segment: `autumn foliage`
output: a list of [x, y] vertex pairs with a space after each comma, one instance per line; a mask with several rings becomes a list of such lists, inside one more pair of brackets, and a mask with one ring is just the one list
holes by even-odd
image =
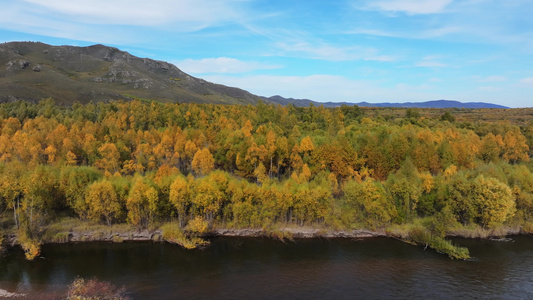
[[261, 103], [256, 106], [186, 104], [165, 104], [141, 101], [115, 102], [60, 107], [48, 99], [36, 104], [19, 102], [0, 104], [0, 211], [5, 217], [9, 214], [14, 226], [26, 231], [28, 240], [39, 240], [39, 228], [59, 214], [110, 224], [127, 222], [142, 228], [158, 222], [176, 221], [183, 227], [207, 223], [238, 227], [267, 227], [277, 223], [354, 228], [360, 226], [380, 228], [422, 217], [437, 218], [444, 210], [458, 224], [494, 228], [503, 224], [530, 224], [533, 207], [533, 174], [530, 162], [533, 144], [533, 121], [524, 120], [516, 122], [467, 120], [467, 112], [450, 110], [444, 119], [442, 110], [399, 113], [385, 109], [369, 110], [347, 106], [337, 108], [280, 106]]

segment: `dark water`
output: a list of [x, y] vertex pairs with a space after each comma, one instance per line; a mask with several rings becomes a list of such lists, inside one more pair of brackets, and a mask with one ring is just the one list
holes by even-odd
[[238, 238], [219, 238], [212, 240], [212, 245], [208, 249], [188, 251], [174, 245], [155, 243], [130, 243], [116, 244], [98, 243], [55, 245], [45, 245], [42, 252], [42, 258], [32, 262], [25, 261], [22, 252], [17, 249], [10, 250], [5, 257], [0, 258], [0, 289], [23, 292], [35, 295], [52, 292], [64, 292], [66, 287], [76, 276], [97, 278], [125, 286], [133, 299], [394, 299], [533, 299], [533, 237], [514, 237], [512, 242], [461, 239], [456, 242], [469, 248], [474, 259], [467, 261], [455, 261], [437, 253], [391, 239], [377, 238], [360, 240], [328, 239], [299, 240], [285, 243], [268, 239]]

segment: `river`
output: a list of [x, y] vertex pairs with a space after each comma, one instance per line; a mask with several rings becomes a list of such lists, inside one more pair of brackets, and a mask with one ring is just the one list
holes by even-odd
[[304, 239], [286, 243], [266, 238], [214, 238], [210, 246], [203, 250], [186, 250], [174, 245], [162, 243], [89, 243], [44, 245], [41, 257], [32, 262], [26, 261], [19, 248], [8, 250], [0, 261], [0, 288], [12, 292], [27, 293], [32, 298], [40, 294], [63, 293], [75, 277], [95, 277], [125, 287], [132, 299], [422, 299], [533, 299], [533, 237], [518, 236], [507, 242], [500, 241], [455, 239], [460, 245], [468, 247], [473, 258], [467, 261], [452, 260], [438, 253], [388, 238], [348, 239]]

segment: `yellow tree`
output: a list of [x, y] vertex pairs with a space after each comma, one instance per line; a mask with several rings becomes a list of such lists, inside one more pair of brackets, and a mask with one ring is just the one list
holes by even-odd
[[96, 221], [100, 221], [102, 219], [110, 226], [121, 212], [121, 207], [116, 193], [110, 181], [104, 179], [104, 180], [93, 183], [87, 187], [85, 198], [89, 208], [88, 214], [89, 218]]
[[120, 158], [120, 154], [117, 148], [114, 143], [106, 143], [99, 148], [98, 147], [98, 151], [103, 158], [96, 162], [96, 166], [101, 169], [109, 172], [114, 173], [118, 171], [119, 169]]
[[199, 150], [195, 153], [195, 154], [192, 161], [192, 167], [194, 172], [201, 175], [206, 175], [209, 173], [214, 170], [214, 159], [212, 155], [209, 150], [210, 149], [204, 148]]
[[309, 182], [310, 179], [312, 174], [307, 164], [304, 164], [298, 178], [300, 183], [305, 182]]
[[190, 198], [190, 194], [187, 181], [183, 176], [178, 176], [171, 185], [170, 188], [169, 199], [176, 209], [178, 213], [178, 217], [180, 226], [183, 226], [185, 220], [185, 216], [186, 216], [191, 203]]
[[308, 136], [302, 139], [299, 146], [299, 150], [302, 155], [302, 156], [304, 163], [310, 163], [310, 158], [315, 148], [313, 143], [310, 137]]
[[503, 159], [511, 163], [516, 163], [522, 161], [529, 161], [529, 155], [528, 157], [529, 147], [526, 142], [526, 138], [520, 133], [519, 128], [514, 130], [508, 131], [505, 135], [503, 139], [504, 151], [503, 155]]
[[76, 165], [77, 163], [77, 157], [73, 152], [69, 151], [68, 151], [66, 155], [66, 161], [67, 165]]
[[387, 194], [382, 184], [371, 179], [368, 179], [361, 183], [354, 181], [349, 181], [344, 188], [344, 199], [346, 207], [345, 207], [352, 216], [352, 220], [356, 221], [358, 217], [364, 222], [371, 227], [379, 227], [391, 222], [391, 221], [396, 215], [396, 210], [393, 204], [388, 199]]
[[145, 178], [139, 177], [135, 179], [127, 199], [126, 206], [128, 213], [128, 218], [131, 224], [145, 229], [153, 219], [154, 215], [157, 213], [158, 205], [158, 194], [156, 189], [146, 182]]
[[480, 155], [482, 159], [486, 162], [493, 162], [497, 160], [500, 156], [503, 151], [504, 146], [504, 142], [502, 138], [499, 134], [495, 136], [494, 134], [490, 133], [483, 137], [481, 141]]
[[57, 150], [53, 145], [49, 145], [45, 150], [44, 152], [48, 157], [48, 158], [47, 162], [50, 164], [54, 163], [56, 160], [57, 154]]
[[478, 175], [472, 183], [473, 186], [472, 191], [474, 204], [477, 208], [479, 223], [484, 227], [492, 228], [503, 223], [514, 214], [516, 204], [511, 189], [505, 184], [494, 178], [486, 178], [482, 175]]
[[270, 159], [269, 178], [272, 178], [273, 168], [273, 159], [277, 149], [276, 142], [276, 138], [277, 140], [276, 134], [273, 130], [269, 130], [266, 136], [267, 147], [268, 155]]
[[195, 143], [189, 140], [186, 141], [183, 153], [183, 158], [185, 161], [186, 168], [190, 168], [191, 167], [191, 163], [194, 156], [198, 151], [199, 150]]
[[256, 181], [260, 183], [266, 183], [269, 177], [268, 177], [266, 173], [266, 169], [262, 162], [260, 162], [256, 169], [255, 167], [254, 174], [255, 178], [256, 176]]
[[209, 174], [209, 176], [203, 177], [195, 180], [192, 190], [192, 203], [198, 213], [202, 213], [208, 221], [212, 221], [216, 215], [217, 215], [226, 199], [226, 188], [228, 184], [228, 179], [224, 172], [220, 171], [216, 171]]

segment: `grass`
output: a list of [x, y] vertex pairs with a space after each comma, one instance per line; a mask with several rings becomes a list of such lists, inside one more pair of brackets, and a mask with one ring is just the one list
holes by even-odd
[[282, 230], [276, 229], [278, 230], [272, 230], [267, 232], [268, 237], [279, 240], [280, 241], [284, 241], [286, 240], [293, 241], [293, 235], [292, 233], [288, 231]]
[[89, 221], [85, 221], [75, 218], [65, 217], [67, 218], [62, 218], [50, 224], [45, 230], [42, 238], [43, 242], [60, 243], [68, 242], [70, 233], [75, 232], [82, 234], [82, 240], [98, 240], [108, 235], [113, 235], [113, 241], [118, 242], [114, 240], [119, 236], [129, 235], [132, 232], [136, 231], [136, 227], [129, 224], [115, 224], [110, 226], [104, 225]]
[[429, 247], [437, 251], [437, 252], [447, 254], [450, 258], [455, 259], [466, 259], [470, 258], [469, 251], [467, 248], [454, 245], [450, 241], [438, 236], [433, 235], [425, 228], [421, 226], [414, 226], [409, 230], [407, 239], [412, 242], [418, 245]]
[[[450, 229], [448, 235], [469, 238], [480, 238], [485, 239], [491, 237], [500, 237], [505, 236], [511, 234], [517, 234], [521, 231], [518, 227], [514, 227], [500, 226], [495, 228], [487, 229], [475, 224], [473, 225], [468, 225], [466, 226], [460, 225]], [[524, 224], [522, 230], [522, 232], [524, 228]]]
[[412, 223], [392, 226], [387, 230], [387, 234], [391, 236], [413, 244], [430, 248], [436, 251], [447, 255], [453, 259], [466, 259], [470, 258], [469, 251], [467, 248], [455, 245], [450, 241], [440, 236], [432, 234], [427, 228], [423, 226], [424, 220], [422, 219], [416, 219]]
[[197, 248], [201, 246], [205, 246], [209, 244], [209, 242], [200, 238], [196, 236], [186, 234], [180, 227], [178, 223], [172, 222], [164, 224], [161, 228], [162, 232], [162, 238], [166, 241], [170, 243], [177, 244], [187, 249], [193, 249]]

